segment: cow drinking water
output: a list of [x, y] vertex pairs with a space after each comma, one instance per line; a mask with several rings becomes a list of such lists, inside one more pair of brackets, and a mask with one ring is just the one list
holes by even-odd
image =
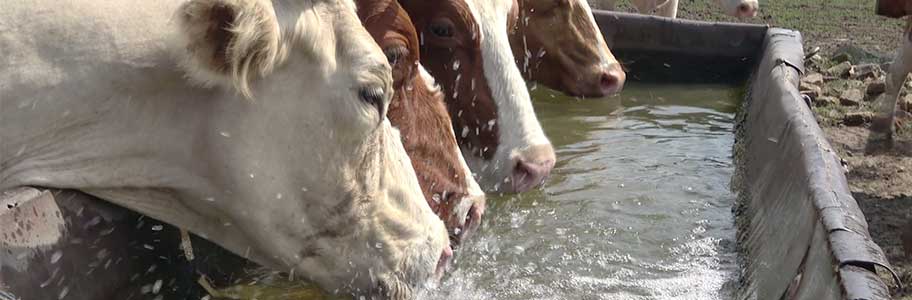
[[485, 195], [472, 175], [459, 149], [453, 130], [450, 117], [446, 110], [443, 96], [433, 79], [419, 63], [419, 48], [416, 30], [409, 16], [395, 0], [357, 0], [358, 12], [363, 24], [385, 54], [392, 68], [394, 94], [388, 112], [391, 124], [399, 129], [403, 144], [414, 168], [424, 195], [429, 205], [444, 220], [454, 248], [475, 231], [480, 223], [485, 206]]
[[359, 22], [351, 0], [253, 1], [228, 0], [90, 1], [9, 0], [0, 8], [0, 49], [5, 49], [0, 57], [0, 190], [23, 186], [77, 189], [195, 233], [273, 270], [290, 271], [315, 282], [328, 291], [390, 299], [408, 299], [428, 281], [440, 276], [451, 251], [444, 225], [426, 203], [399, 136], [386, 117], [392, 86], [389, 63]]
[[618, 93], [623, 87], [627, 75], [608, 47], [593, 16], [587, 0], [518, 0], [518, 18], [510, 33], [510, 41], [516, 61], [525, 79], [539, 83], [572, 96], [583, 97], [601, 97]]
[[507, 34], [509, 26], [515, 21], [516, 0], [445, 0], [437, 1], [415, 0], [399, 0], [418, 29], [421, 48], [421, 62], [442, 86], [448, 110], [453, 120], [453, 126], [462, 151], [470, 168], [476, 173], [483, 189], [499, 192], [523, 192], [542, 185], [555, 164], [555, 154], [536, 117], [526, 85], [515, 63]]

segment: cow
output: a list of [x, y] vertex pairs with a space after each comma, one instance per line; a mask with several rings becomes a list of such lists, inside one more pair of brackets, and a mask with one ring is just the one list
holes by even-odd
[[392, 90], [391, 66], [359, 21], [352, 0], [303, 0], [299, 1], [237, 0], [88, 1], [8, 0], [0, 8], [0, 154], [0, 190], [24, 186], [76, 189], [192, 232], [265, 267], [296, 274], [337, 293], [388, 299], [409, 299], [430, 282], [439, 279], [452, 254], [444, 224], [428, 206], [399, 135], [386, 117]]
[[547, 87], [575, 97], [602, 97], [618, 93], [623, 87], [626, 77], [625, 72], [608, 47], [593, 16], [587, 0], [518, 0], [518, 21], [510, 32], [510, 41], [516, 61], [526, 80], [537, 82]]
[[[887, 73], [885, 94], [878, 107], [877, 115], [872, 122], [871, 129], [875, 134], [889, 141], [892, 141], [894, 130], [894, 122], [896, 111], [896, 105], [904, 83], [909, 73], [912, 72], [912, 18], [907, 18], [907, 24], [902, 39], [901, 47], [897, 51]], [[912, 15], [912, 1], [890, 0], [879, 0], [877, 3], [876, 13], [883, 16], [897, 18]]]
[[484, 190], [501, 193], [522, 192], [541, 186], [555, 164], [555, 154], [536, 117], [527, 88], [513, 57], [507, 32], [516, 20], [516, 0], [445, 0], [437, 1], [415, 0], [399, 0], [411, 18], [419, 34], [421, 62], [442, 87], [457, 139], [468, 164]]
[[[634, 7], [640, 13], [672, 18], [676, 18], [679, 0], [631, 0], [631, 3]], [[715, 0], [714, 2], [721, 8], [726, 15], [742, 18], [754, 18], [759, 10], [759, 2], [756, 0]], [[616, 6], [616, 0], [596, 0], [598, 3], [597, 7], [609, 10], [615, 10]]]
[[431, 207], [444, 221], [450, 236], [451, 244], [454, 248], [475, 231], [480, 223], [485, 206], [485, 195], [472, 175], [459, 149], [448, 113], [444, 103], [443, 95], [433, 79], [419, 62], [419, 49], [417, 32], [409, 16], [395, 0], [357, 0], [358, 14], [363, 24], [382, 50], [392, 68], [393, 86], [394, 93], [389, 108], [388, 116], [391, 124], [400, 131], [402, 142], [415, 170], [425, 198]]

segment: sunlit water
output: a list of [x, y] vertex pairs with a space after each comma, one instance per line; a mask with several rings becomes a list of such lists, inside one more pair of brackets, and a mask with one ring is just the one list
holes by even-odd
[[460, 252], [455, 268], [429, 299], [729, 299], [737, 274], [732, 207], [734, 199], [728, 184], [733, 170], [731, 154], [733, 117], [737, 98], [734, 88], [715, 86], [629, 86], [620, 97], [598, 101], [569, 99], [541, 90], [533, 92], [536, 110], [547, 134], [556, 147], [558, 161], [551, 177], [542, 190], [511, 196], [489, 198], [483, 227]]

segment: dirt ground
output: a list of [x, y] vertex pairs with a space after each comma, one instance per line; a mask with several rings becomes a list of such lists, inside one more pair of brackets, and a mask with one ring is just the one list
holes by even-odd
[[[912, 120], [905, 118], [905, 124], [898, 129], [898, 136], [891, 150], [884, 143], [869, 139], [869, 120], [846, 126], [846, 114], [873, 114], [876, 101], [881, 101], [884, 96], [865, 96], [859, 105], [847, 106], [839, 104], [840, 92], [853, 88], [865, 91], [865, 86], [874, 82], [883, 82], [882, 74], [868, 78], [833, 78], [825, 70], [836, 64], [828, 60], [847, 47], [866, 52], [868, 62], [889, 62], [899, 44], [905, 24], [903, 20], [885, 18], [874, 14], [874, 0], [770, 0], [760, 1], [761, 7], [759, 17], [748, 22], [800, 30], [803, 36], [806, 54], [819, 47], [819, 56], [824, 58], [822, 63], [805, 62], [809, 72], [823, 73], [825, 78], [818, 96], [829, 95], [836, 103], [814, 105], [818, 120], [831, 143], [848, 165], [848, 179], [854, 196], [866, 216], [871, 236], [883, 249], [894, 268], [900, 274], [906, 289], [893, 296], [900, 299], [912, 299], [912, 258], [904, 254], [900, 236], [902, 227], [912, 218]], [[678, 18], [714, 21], [740, 22], [734, 18], [722, 15], [712, 0], [680, 0]], [[626, 1], [620, 1], [618, 9], [633, 12]], [[911, 90], [908, 82], [905, 90]]]

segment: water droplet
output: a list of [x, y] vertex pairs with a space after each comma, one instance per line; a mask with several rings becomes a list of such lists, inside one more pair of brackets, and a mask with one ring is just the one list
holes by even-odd
[[50, 261], [51, 264], [55, 264], [59, 261], [63, 254], [61, 250], [56, 250], [52, 255]]
[[625, 188], [625, 184], [622, 183], [617, 186], [620, 188]]
[[441, 197], [440, 195], [435, 193], [435, 194], [432, 195], [432, 200], [436, 203], [440, 203], [441, 201]]
[[[469, 132], [469, 128], [466, 126], [464, 126], [462, 130], [461, 135], [463, 138], [467, 137], [467, 136]], [[461, 114], [461, 111], [460, 112]]]
[[224, 137], [229, 138], [231, 137], [230, 133], [225, 131], [221, 131], [220, 134], [220, 135]]
[[455, 71], [459, 70], [460, 66], [460, 62], [457, 58], [457, 60], [454, 60], [452, 66], [453, 70]]
[[162, 225], [155, 225], [150, 228], [154, 231], [160, 231], [164, 228], [163, 227]]
[[458, 227], [453, 229], [454, 235], [458, 235], [457, 236], [461, 234], [462, 233], [462, 229]]
[[249, 176], [252, 180], [255, 176], [253, 173], [250, 173]]
[[214, 202], [215, 200], [215, 198], [213, 197], [208, 197], [204, 199], [209, 202]]
[[303, 192], [307, 192], [309, 190], [305, 187], [301, 187], [301, 191]]
[[162, 286], [162, 280], [160, 279], [154, 282], [152, 289], [152, 293], [154, 294], [158, 294]]
[[283, 194], [279, 193], [276, 194], [276, 199], [281, 199], [283, 198]]
[[143, 247], [146, 249], [150, 250], [154, 250], [154, 247], [153, 246], [148, 244], [144, 244]]
[[62, 289], [58, 296], [58, 299], [62, 299], [66, 297], [69, 291], [69, 287], [67, 286]]

